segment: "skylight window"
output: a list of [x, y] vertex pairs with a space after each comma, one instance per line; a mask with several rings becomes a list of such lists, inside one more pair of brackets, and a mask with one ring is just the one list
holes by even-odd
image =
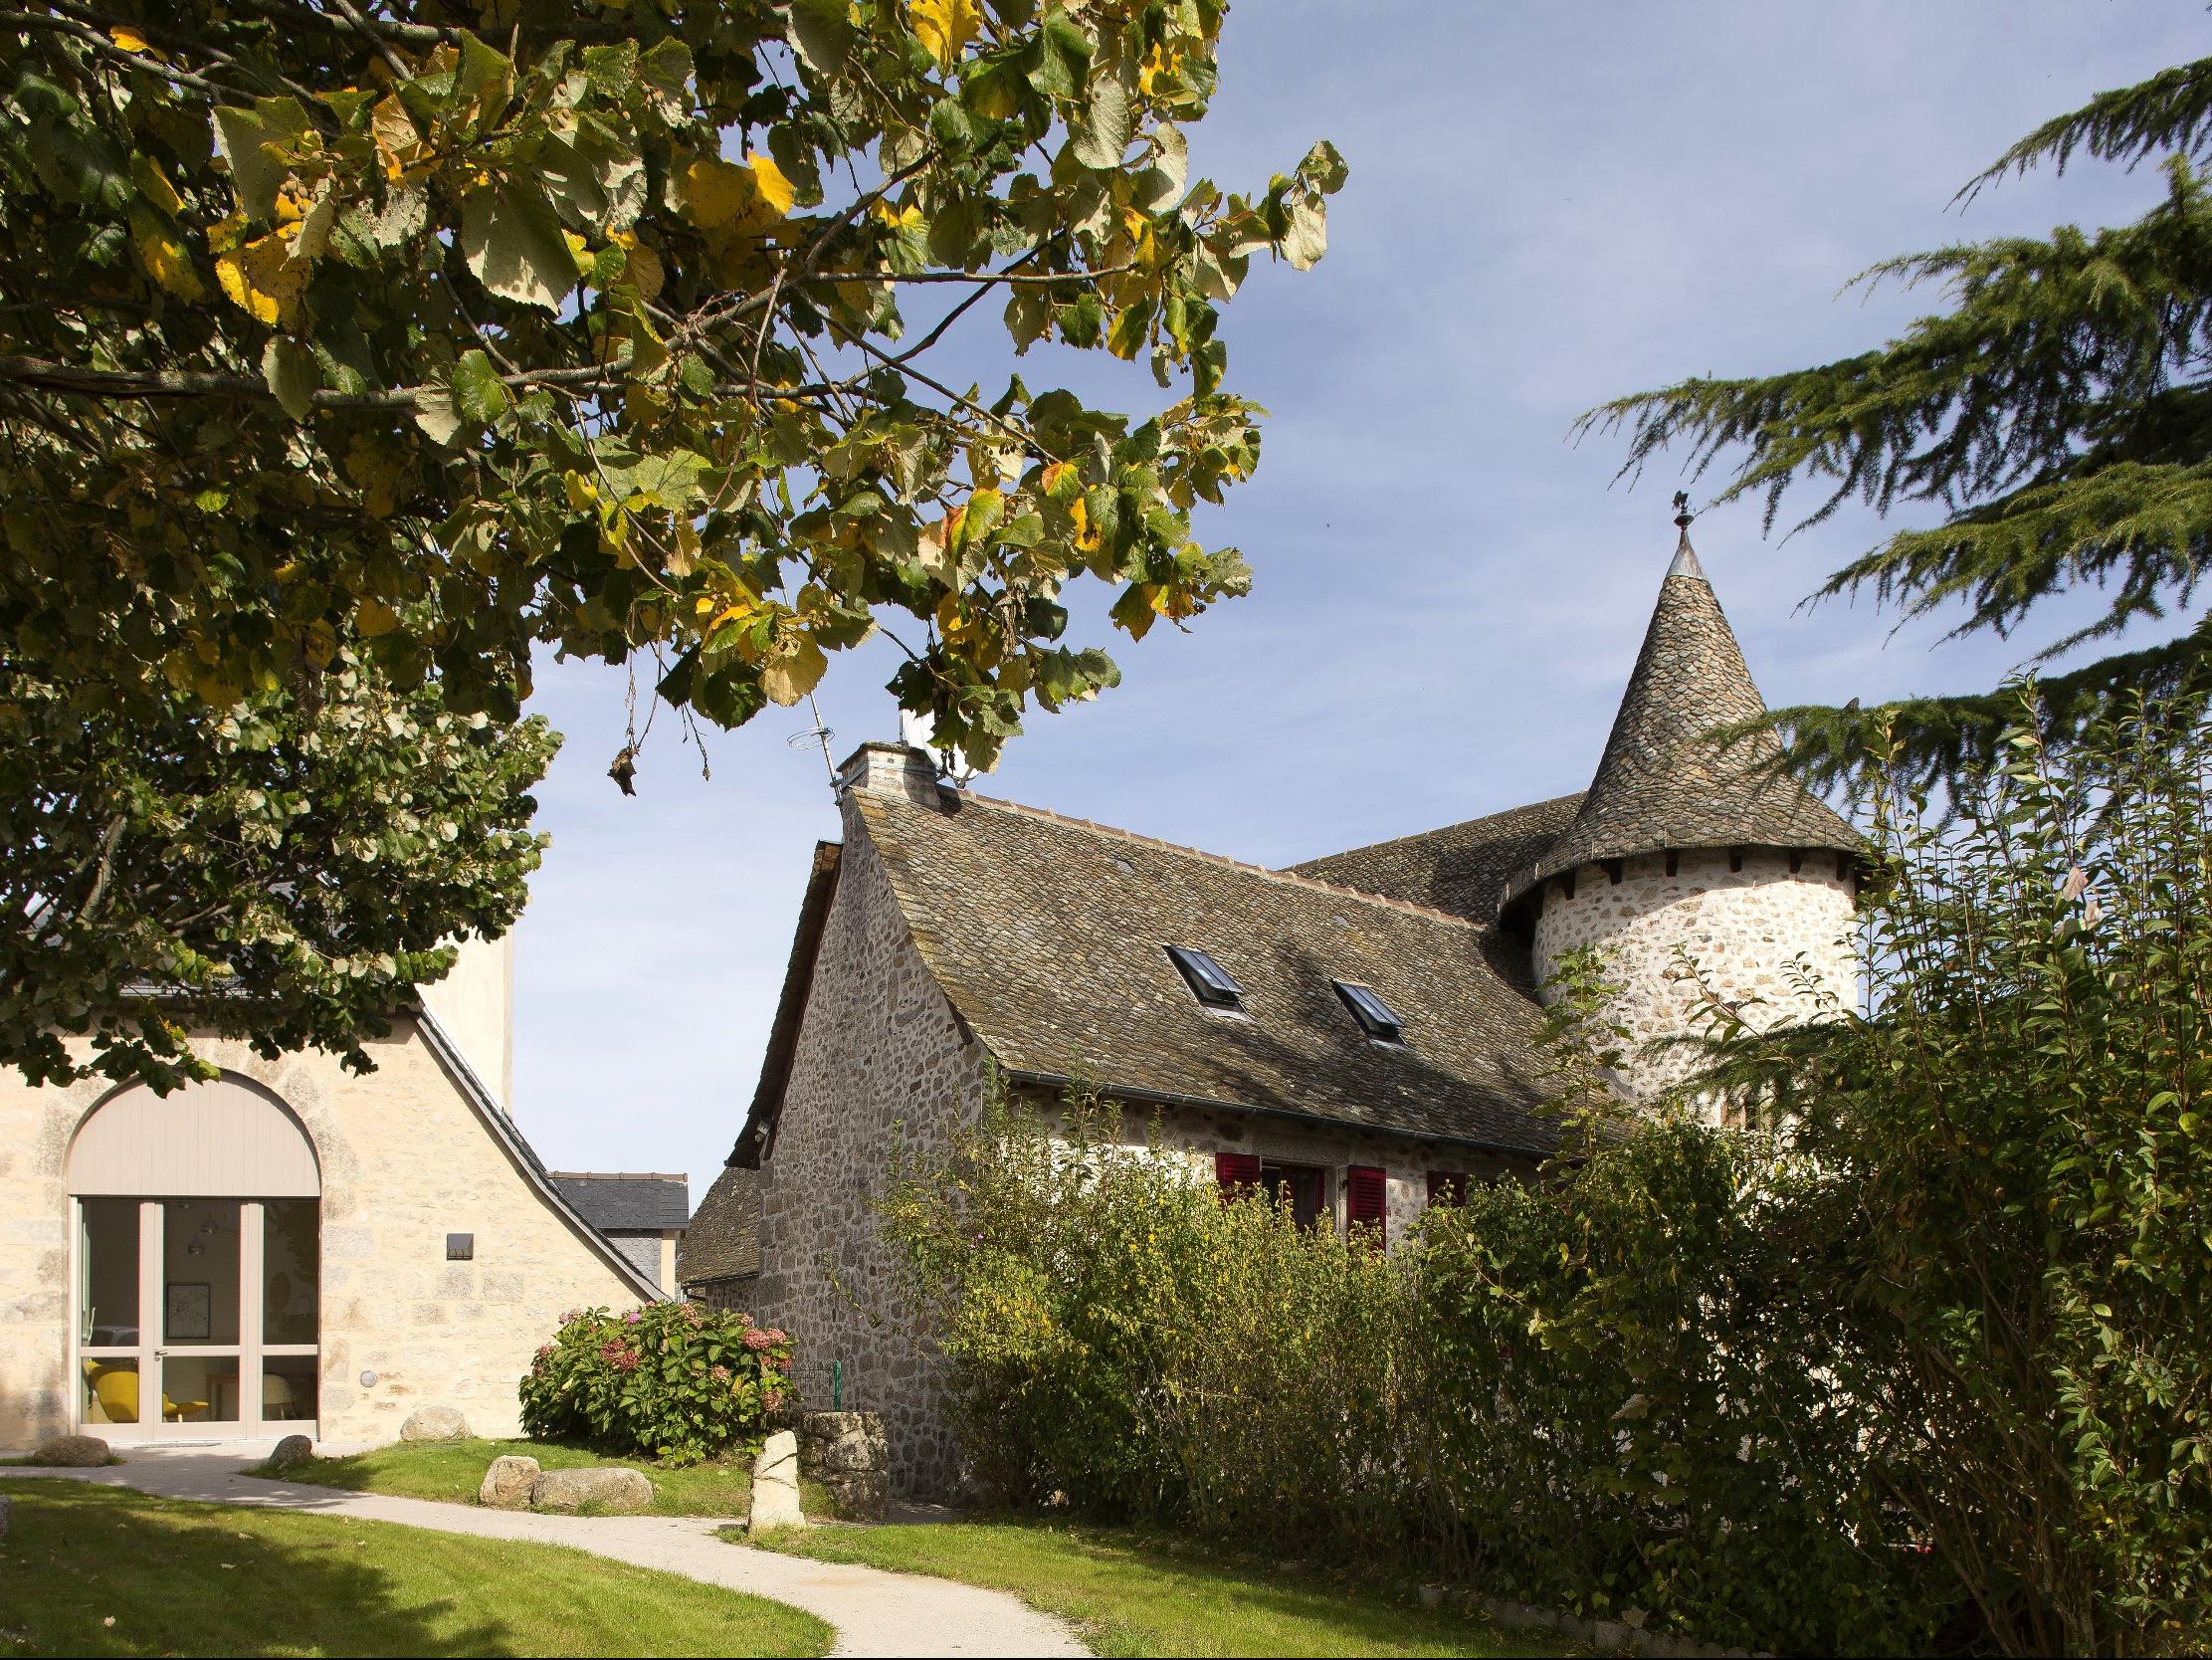
[[1242, 986], [1206, 951], [1182, 945], [1169, 945], [1165, 948], [1201, 1003], [1209, 1007], [1240, 1010], [1244, 993]]
[[1375, 990], [1364, 984], [1339, 980], [1332, 982], [1335, 989], [1369, 1038], [1379, 1042], [1402, 1043], [1403, 1022]]

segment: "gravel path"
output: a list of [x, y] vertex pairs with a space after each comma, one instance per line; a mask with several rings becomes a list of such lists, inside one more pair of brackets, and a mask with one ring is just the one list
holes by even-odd
[[125, 1487], [163, 1497], [382, 1521], [452, 1534], [555, 1544], [788, 1603], [812, 1613], [837, 1627], [837, 1656], [1082, 1656], [1090, 1653], [1064, 1622], [1030, 1608], [1010, 1595], [937, 1579], [813, 1560], [735, 1546], [715, 1537], [716, 1520], [628, 1516], [588, 1518], [500, 1511], [246, 1477], [249, 1461], [234, 1453], [180, 1448], [133, 1451], [125, 1465], [95, 1469], [5, 1468], [0, 1477], [60, 1477]]

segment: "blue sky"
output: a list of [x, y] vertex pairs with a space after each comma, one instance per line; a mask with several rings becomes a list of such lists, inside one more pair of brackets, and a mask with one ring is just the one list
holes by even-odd
[[[1261, 472], [1202, 523], [1207, 541], [1240, 545], [1258, 573], [1253, 595], [1133, 647], [1107, 639], [1099, 605], [1076, 605], [1078, 633], [1114, 651], [1126, 683], [1094, 705], [1035, 720], [982, 790], [1278, 865], [1583, 787], [1594, 764], [1673, 545], [1671, 468], [1618, 485], [1619, 439], [1566, 440], [1574, 416], [1604, 399], [1700, 372], [1748, 373], [1805, 365], [1876, 344], [1935, 298], [1837, 291], [1874, 261], [1949, 241], [2131, 219], [2158, 195], [2158, 177], [2090, 165], [2009, 182], [1958, 211], [1952, 192], [2041, 119], [2207, 49], [2207, 13], [2185, 0], [2027, 0], [1800, 5], [1244, 0], [1230, 14], [1215, 111], [1192, 132], [1193, 172], [1253, 190], [1326, 135], [1352, 167], [1330, 214], [1330, 253], [1311, 273], [1258, 268], [1225, 316], [1233, 387], [1270, 407]], [[689, 1170], [696, 1201], [729, 1149], [754, 1088], [812, 847], [839, 830], [822, 759], [792, 711], [708, 739], [709, 781], [664, 711], [628, 800], [604, 776], [624, 733], [623, 675], [603, 667], [545, 664], [533, 705], [569, 737], [538, 797], [553, 844], [516, 936], [516, 1115], [555, 1167]], [[1870, 515], [1848, 511], [1795, 539], [1761, 538], [1757, 509], [1738, 505], [1701, 519], [1697, 546], [1770, 705], [1984, 687], [2065, 627], [2063, 614], [2015, 640], [1939, 644], [1939, 621], [1899, 630], [1865, 603], [1800, 611], [1802, 596], [1881, 533]], [[867, 648], [836, 663], [821, 702], [837, 753], [898, 730], [886, 654]], [[1158, 405], [1148, 373], [1075, 354], [1034, 353], [1018, 366], [1034, 390], [1061, 383], [1122, 410]], [[947, 337], [946, 369], [997, 389], [1011, 364], [995, 321]]]

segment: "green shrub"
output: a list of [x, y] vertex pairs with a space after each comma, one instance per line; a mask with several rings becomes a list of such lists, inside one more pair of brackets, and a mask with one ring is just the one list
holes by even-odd
[[756, 1326], [746, 1315], [717, 1313], [687, 1302], [663, 1302], [616, 1314], [604, 1308], [569, 1312], [550, 1343], [540, 1347], [519, 1386], [523, 1429], [534, 1438], [580, 1442], [603, 1451], [682, 1464], [721, 1455], [760, 1437], [767, 1415], [794, 1402], [791, 1341], [781, 1330]]

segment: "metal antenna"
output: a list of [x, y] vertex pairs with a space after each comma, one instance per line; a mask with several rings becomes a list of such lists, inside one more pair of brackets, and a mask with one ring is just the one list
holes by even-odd
[[805, 747], [810, 741], [819, 745], [833, 789], [836, 783], [836, 772], [829, 741], [835, 736], [834, 729], [827, 726], [823, 722], [820, 710], [813, 694], [809, 693], [806, 700], [815, 724], [792, 734], [786, 738], [787, 746], [795, 748]]

